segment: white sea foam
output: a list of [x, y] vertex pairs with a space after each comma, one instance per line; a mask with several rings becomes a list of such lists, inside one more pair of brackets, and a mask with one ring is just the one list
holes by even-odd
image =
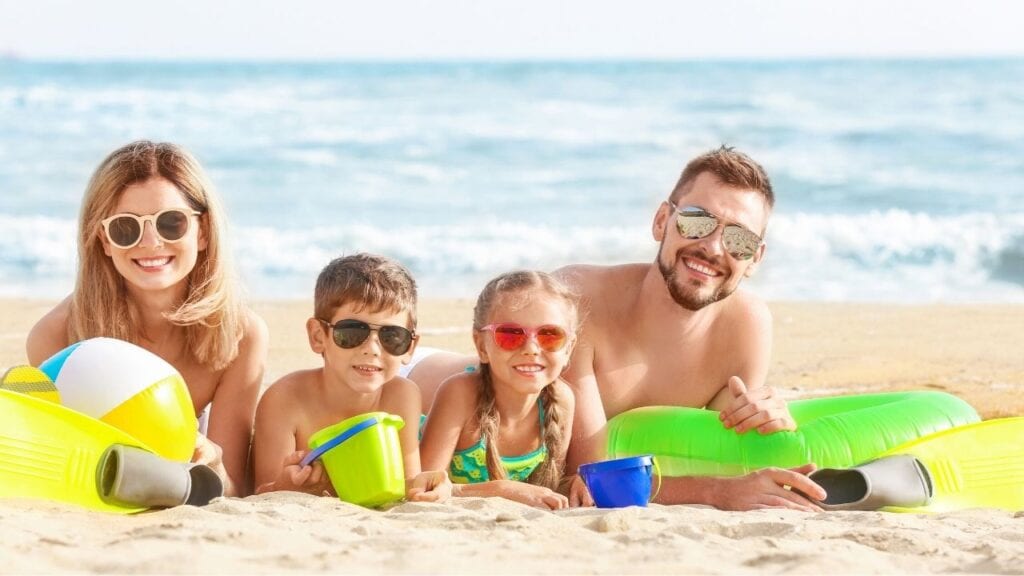
[[[767, 258], [749, 286], [771, 299], [917, 301], [1024, 301], [1024, 214], [969, 214], [941, 217], [896, 210], [855, 215], [776, 214], [769, 224]], [[234, 249], [251, 292], [257, 296], [286, 297], [305, 296], [322, 266], [338, 255], [360, 251], [380, 253], [399, 259], [413, 270], [428, 293], [441, 296], [472, 296], [490, 276], [514, 268], [552, 269], [572, 263], [652, 262], [657, 249], [645, 225], [611, 227], [580, 225], [557, 226], [486, 220], [452, 225], [390, 227], [384, 223], [295, 229], [245, 226], [235, 227]], [[40, 283], [49, 294], [67, 291], [74, 269], [75, 222], [39, 216], [26, 218], [0, 216], [0, 225], [6, 232], [0, 239], [0, 269], [11, 282], [4, 282], [5, 295], [31, 295]]]

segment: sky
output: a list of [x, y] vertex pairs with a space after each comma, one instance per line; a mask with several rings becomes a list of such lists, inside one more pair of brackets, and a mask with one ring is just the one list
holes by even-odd
[[485, 0], [290, 0], [183, 0], [175, 3], [134, 0], [0, 0], [0, 56], [31, 59], [330, 60], [678, 59], [756, 59], [854, 57], [955, 57], [1024, 56], [1024, 36], [1018, 28], [1024, 20], [1024, 3], [1006, 0], [718, 0], [711, 2], [632, 0], [519, 0], [500, 2]]

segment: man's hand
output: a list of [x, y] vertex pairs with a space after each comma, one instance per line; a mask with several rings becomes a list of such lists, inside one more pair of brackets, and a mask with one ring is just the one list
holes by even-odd
[[719, 417], [725, 427], [734, 429], [738, 433], [744, 433], [755, 428], [761, 435], [783, 430], [796, 430], [796, 424], [789, 412], [786, 402], [774, 394], [774, 389], [767, 385], [748, 391], [745, 384], [739, 377], [733, 376], [728, 380], [728, 389], [733, 398], [727, 407], [719, 413]]
[[820, 501], [826, 498], [825, 490], [806, 476], [816, 469], [815, 464], [807, 464], [800, 467], [788, 469], [766, 468], [744, 476], [729, 478], [719, 478], [720, 486], [713, 505], [724, 510], [748, 510], [768, 508], [785, 508], [820, 513], [823, 509], [807, 497]]

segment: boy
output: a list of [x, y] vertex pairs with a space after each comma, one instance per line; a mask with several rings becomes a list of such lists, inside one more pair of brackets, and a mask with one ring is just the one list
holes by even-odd
[[323, 358], [323, 367], [293, 372], [281, 378], [266, 391], [257, 408], [253, 455], [257, 493], [280, 490], [300, 491], [318, 495], [334, 494], [320, 461], [304, 467], [300, 466], [310, 436], [319, 430], [347, 418], [369, 412], [382, 411], [401, 416], [406, 424], [399, 433], [402, 447], [408, 500], [435, 501], [446, 499], [452, 490], [445, 471], [421, 472], [417, 436], [422, 409], [420, 391], [414, 383], [397, 375], [401, 366], [411, 360], [418, 338], [415, 333], [416, 286], [407, 269], [392, 260], [367, 253], [334, 259], [319, 273], [314, 296], [315, 315], [306, 324], [310, 347]]

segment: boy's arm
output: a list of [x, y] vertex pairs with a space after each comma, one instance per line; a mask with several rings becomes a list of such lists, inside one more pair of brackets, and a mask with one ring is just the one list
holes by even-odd
[[255, 432], [253, 448], [253, 463], [255, 486], [262, 489], [257, 491], [268, 491], [267, 486], [273, 484], [285, 469], [286, 459], [304, 448], [296, 445], [296, 425], [299, 407], [294, 396], [294, 385], [298, 375], [293, 373], [284, 377], [269, 388], [263, 396], [258, 405], [255, 418]]
[[404, 425], [399, 433], [403, 457], [404, 472], [406, 479], [414, 478], [421, 472], [419, 446], [419, 428], [422, 403], [419, 388], [411, 381], [401, 377], [397, 377], [385, 385], [390, 387], [388, 395], [388, 405], [380, 407], [385, 411], [398, 415], [403, 419]]

